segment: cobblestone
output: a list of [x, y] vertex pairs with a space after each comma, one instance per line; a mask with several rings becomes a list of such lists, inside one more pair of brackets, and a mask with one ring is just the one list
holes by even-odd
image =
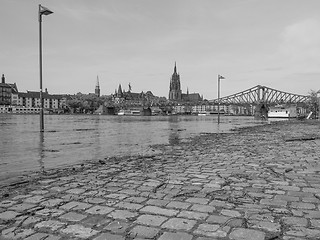
[[48, 176], [34, 173], [35, 179], [22, 186], [6, 186], [0, 189], [0, 239], [53, 240], [77, 239], [100, 240], [150, 239], [159, 240], [210, 240], [214, 239], [235, 240], [267, 240], [272, 239], [295, 240], [320, 239], [320, 179], [318, 175], [320, 168], [319, 158], [320, 154], [319, 141], [287, 141], [282, 137], [298, 139], [306, 135], [318, 133], [320, 122], [290, 122], [240, 129], [228, 134], [204, 134], [173, 145], [169, 144], [154, 146], [161, 154], [109, 158], [104, 165], [94, 161], [74, 169], [54, 171]]

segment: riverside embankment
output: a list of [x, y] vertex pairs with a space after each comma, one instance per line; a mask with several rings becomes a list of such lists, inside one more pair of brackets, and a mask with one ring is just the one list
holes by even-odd
[[153, 146], [156, 155], [135, 156], [101, 159], [65, 169], [52, 170], [33, 174], [2, 187], [0, 198], [0, 239], [96, 239], [125, 239], [196, 240], [219, 239], [251, 240], [292, 239], [320, 239], [320, 179], [319, 175], [320, 167], [320, 121], [289, 121], [254, 127], [237, 129], [233, 133], [203, 134], [185, 141]]

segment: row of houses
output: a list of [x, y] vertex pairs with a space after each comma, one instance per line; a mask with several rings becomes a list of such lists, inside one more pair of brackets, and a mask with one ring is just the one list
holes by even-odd
[[[16, 83], [6, 83], [4, 74], [2, 74], [0, 86], [0, 99], [1, 111], [12, 111], [16, 110], [16, 111], [29, 113], [30, 111], [37, 113], [41, 105], [40, 98], [40, 93], [35, 91], [19, 92]], [[43, 106], [45, 109], [52, 110], [64, 109], [67, 104], [67, 95], [49, 94], [46, 88], [42, 94], [43, 102]]]
[[215, 105], [202, 104], [196, 105], [184, 105], [183, 104], [179, 105], [173, 106], [173, 113], [178, 114], [196, 114], [200, 113], [215, 114], [219, 112], [224, 114], [235, 115], [252, 115], [253, 111], [252, 107], [239, 106], [235, 105], [219, 105], [221, 106]]

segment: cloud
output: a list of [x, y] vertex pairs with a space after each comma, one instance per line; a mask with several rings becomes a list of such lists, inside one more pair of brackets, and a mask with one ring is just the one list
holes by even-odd
[[319, 63], [320, 59], [320, 21], [316, 19], [308, 19], [301, 21], [286, 27], [282, 35], [282, 46], [281, 44], [282, 53], [292, 61], [297, 62], [306, 62], [311, 63], [315, 61]]

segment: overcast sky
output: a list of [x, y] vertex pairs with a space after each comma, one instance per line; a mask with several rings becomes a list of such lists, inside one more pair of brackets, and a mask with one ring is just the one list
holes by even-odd
[[51, 93], [86, 93], [93, 92], [99, 75], [101, 94], [110, 94], [121, 84], [126, 91], [130, 82], [134, 93], [150, 90], [156, 95], [168, 97], [169, 85], [175, 62], [180, 75], [182, 92], [198, 92], [208, 99], [217, 98], [217, 74], [223, 75], [226, 79], [221, 81], [221, 96], [233, 94], [258, 85], [263, 85], [287, 92], [307, 95], [311, 90], [320, 90], [320, 0], [314, 0], [89, 0], [45, 0], [41, 2], [32, 0], [0, 0], [0, 74], [5, 74], [7, 83], [17, 83], [19, 91], [34, 90], [39, 91], [39, 36], [38, 7], [39, 3], [53, 11], [53, 15], [43, 16], [43, 86]]

